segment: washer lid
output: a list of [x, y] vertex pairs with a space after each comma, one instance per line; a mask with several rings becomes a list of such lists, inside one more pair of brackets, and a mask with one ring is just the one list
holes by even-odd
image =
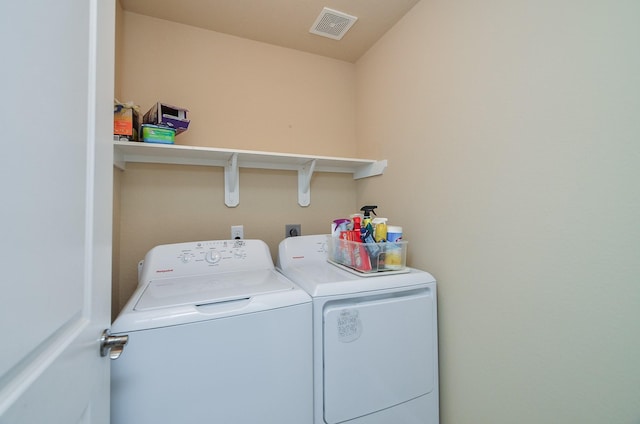
[[329, 296], [349, 294], [362, 293], [380, 290], [399, 289], [421, 286], [428, 284], [434, 284], [435, 280], [432, 275], [424, 271], [408, 268], [409, 272], [401, 274], [388, 274], [367, 278], [358, 276], [339, 268], [329, 262], [325, 261], [318, 263], [310, 263], [293, 266], [280, 270], [284, 275], [306, 291], [313, 297]]
[[140, 311], [183, 305], [202, 305], [249, 298], [260, 295], [274, 292], [291, 290], [295, 287], [291, 282], [282, 278], [274, 270], [236, 272], [177, 278], [168, 278], [149, 281], [133, 310]]

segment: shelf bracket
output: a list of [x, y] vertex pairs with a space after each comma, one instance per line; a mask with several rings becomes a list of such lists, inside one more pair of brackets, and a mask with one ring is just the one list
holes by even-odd
[[126, 167], [126, 163], [125, 156], [123, 152], [117, 149], [114, 149], [114, 166], [121, 170], [121, 171], [125, 171]]
[[239, 176], [238, 153], [233, 153], [225, 165], [224, 174], [225, 196], [225, 203], [227, 207], [236, 207], [239, 203]]
[[310, 185], [312, 176], [315, 169], [316, 164], [317, 160], [313, 159], [302, 166], [298, 171], [298, 203], [300, 206], [305, 207], [310, 205]]

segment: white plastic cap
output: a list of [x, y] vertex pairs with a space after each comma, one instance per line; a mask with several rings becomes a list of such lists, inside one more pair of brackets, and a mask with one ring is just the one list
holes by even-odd
[[403, 228], [400, 226], [387, 226], [387, 232], [390, 233], [400, 233], [400, 235], [403, 231]]

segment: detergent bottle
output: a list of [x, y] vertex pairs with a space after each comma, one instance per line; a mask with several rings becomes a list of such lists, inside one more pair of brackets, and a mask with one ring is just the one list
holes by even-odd
[[351, 261], [351, 267], [363, 272], [367, 272], [371, 270], [371, 262], [366, 250], [361, 243], [361, 238], [360, 234], [361, 228], [360, 218], [354, 215], [353, 220], [354, 229], [348, 232], [352, 234], [350, 238], [353, 243], [350, 244], [352, 258]]
[[387, 241], [387, 218], [378, 217], [371, 220], [374, 227], [374, 238], [377, 243], [382, 243]]

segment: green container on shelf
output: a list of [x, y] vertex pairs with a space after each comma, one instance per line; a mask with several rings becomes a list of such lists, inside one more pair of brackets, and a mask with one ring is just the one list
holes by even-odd
[[175, 139], [176, 131], [175, 129], [166, 127], [149, 124], [143, 124], [141, 127], [141, 138], [143, 142], [166, 144], [174, 144]]

